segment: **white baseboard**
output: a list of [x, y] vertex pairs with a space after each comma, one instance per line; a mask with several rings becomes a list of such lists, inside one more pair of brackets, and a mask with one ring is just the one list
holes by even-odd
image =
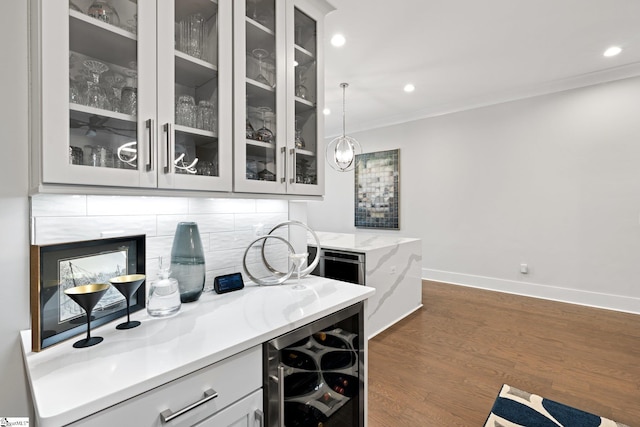
[[422, 303], [416, 307], [408, 312], [402, 315], [393, 321], [373, 333], [370, 333], [368, 337], [369, 341], [371, 339], [391, 326], [412, 314], [413, 313], [423, 307]]
[[422, 268], [422, 279], [508, 293], [587, 306], [636, 314], [640, 314], [640, 298], [608, 294], [546, 285], [488, 277], [465, 274]]

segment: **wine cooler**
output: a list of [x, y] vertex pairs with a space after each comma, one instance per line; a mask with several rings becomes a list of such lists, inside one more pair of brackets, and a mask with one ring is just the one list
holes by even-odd
[[364, 368], [363, 303], [358, 303], [270, 341], [264, 345], [264, 370], [265, 374], [264, 387], [264, 404], [267, 427], [364, 427]]

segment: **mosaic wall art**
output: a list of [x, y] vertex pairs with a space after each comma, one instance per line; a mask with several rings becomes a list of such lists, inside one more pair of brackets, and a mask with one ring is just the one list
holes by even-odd
[[362, 154], [356, 156], [355, 181], [355, 227], [368, 228], [399, 229], [399, 149]]

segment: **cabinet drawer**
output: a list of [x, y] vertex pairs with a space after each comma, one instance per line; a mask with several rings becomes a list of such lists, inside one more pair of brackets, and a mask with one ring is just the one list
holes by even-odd
[[[212, 415], [262, 387], [262, 346], [257, 346], [156, 388], [71, 424], [75, 426], [98, 426], [131, 425], [142, 427], [160, 427], [191, 426]], [[219, 395], [166, 423], [162, 423], [160, 414], [168, 409], [174, 413], [203, 399], [207, 389], [212, 389]]]

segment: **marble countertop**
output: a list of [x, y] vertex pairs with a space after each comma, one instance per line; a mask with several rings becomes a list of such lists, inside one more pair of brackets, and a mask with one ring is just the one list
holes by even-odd
[[[322, 232], [316, 231], [322, 248], [327, 249], [343, 250], [357, 252], [366, 253], [370, 251], [387, 248], [393, 246], [404, 243], [416, 241], [421, 239], [395, 236], [391, 235], [382, 235], [366, 233], [344, 233]], [[307, 243], [316, 243], [313, 239]]]
[[239, 291], [220, 295], [210, 292], [203, 294], [199, 301], [183, 305], [177, 316], [164, 319], [150, 318], [144, 310], [132, 314], [132, 319], [143, 322], [139, 327], [124, 331], [114, 329], [119, 319], [92, 330], [92, 336], [102, 336], [105, 340], [96, 346], [83, 349], [73, 349], [72, 344], [83, 336], [75, 337], [37, 353], [31, 352], [31, 330], [20, 331], [24, 358], [37, 416], [42, 427], [63, 425], [101, 410], [264, 342], [368, 298], [376, 292], [373, 288], [345, 283], [314, 276], [307, 276], [301, 280], [302, 289], [294, 289], [295, 280], [279, 286], [262, 287], [249, 285]]

